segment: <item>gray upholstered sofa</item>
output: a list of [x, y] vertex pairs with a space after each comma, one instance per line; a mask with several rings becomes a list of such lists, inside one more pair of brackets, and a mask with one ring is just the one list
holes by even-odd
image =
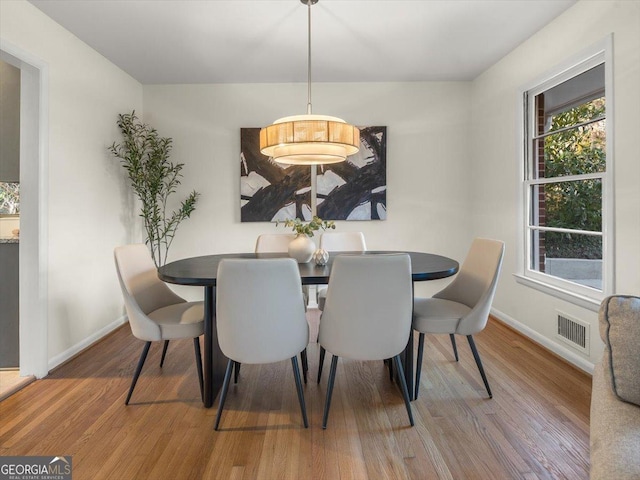
[[590, 435], [591, 480], [621, 480], [640, 479], [640, 297], [624, 296], [611, 296], [602, 302], [599, 319], [601, 336], [606, 345], [602, 361], [594, 370], [591, 406]]

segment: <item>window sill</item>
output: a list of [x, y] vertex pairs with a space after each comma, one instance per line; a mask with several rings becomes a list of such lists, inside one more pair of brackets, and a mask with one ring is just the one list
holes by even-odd
[[521, 284], [535, 289], [547, 294], [589, 310], [597, 312], [599, 311], [601, 301], [606, 296], [603, 294], [599, 294], [598, 297], [589, 297], [554, 285], [530, 278], [520, 274], [514, 274], [516, 281]]

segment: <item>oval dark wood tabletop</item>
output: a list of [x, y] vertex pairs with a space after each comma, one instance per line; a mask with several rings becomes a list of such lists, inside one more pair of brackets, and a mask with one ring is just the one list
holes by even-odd
[[[318, 266], [312, 262], [298, 264], [302, 285], [327, 284], [329, 279], [333, 260], [337, 255], [373, 255], [399, 253], [408, 253], [411, 259], [412, 271], [412, 280], [417, 281], [435, 280], [448, 277], [457, 273], [459, 266], [458, 262], [450, 258], [434, 254], [419, 252], [385, 251], [368, 251], [364, 252], [331, 252], [328, 263], [324, 266]], [[218, 266], [219, 262], [224, 259], [235, 258], [253, 259], [258, 258], [278, 258], [287, 257], [287, 254], [277, 253], [258, 254], [254, 253], [230, 253], [186, 258], [169, 263], [159, 268], [158, 273], [160, 279], [169, 283], [197, 286], [215, 286]]]

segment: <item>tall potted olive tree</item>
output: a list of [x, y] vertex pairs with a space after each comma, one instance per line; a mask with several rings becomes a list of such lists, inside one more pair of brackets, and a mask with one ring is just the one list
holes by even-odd
[[110, 152], [121, 161], [122, 166], [126, 169], [131, 185], [141, 204], [140, 215], [143, 219], [146, 233], [146, 242], [149, 246], [155, 264], [158, 268], [166, 262], [169, 249], [175, 236], [178, 225], [193, 212], [200, 194], [194, 190], [181, 203], [178, 209], [168, 213], [167, 205], [170, 195], [174, 193], [181, 182], [183, 163], [174, 164], [168, 159], [172, 146], [172, 138], [161, 137], [155, 129], [146, 124], [139, 122], [134, 110], [131, 114], [119, 114], [117, 124], [123, 134], [123, 142], [113, 143], [109, 148]]

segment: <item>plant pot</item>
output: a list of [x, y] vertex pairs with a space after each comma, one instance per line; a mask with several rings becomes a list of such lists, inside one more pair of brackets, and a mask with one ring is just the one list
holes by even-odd
[[305, 234], [299, 234], [289, 243], [288, 252], [289, 256], [294, 259], [299, 263], [306, 263], [310, 261], [316, 248], [314, 242]]

